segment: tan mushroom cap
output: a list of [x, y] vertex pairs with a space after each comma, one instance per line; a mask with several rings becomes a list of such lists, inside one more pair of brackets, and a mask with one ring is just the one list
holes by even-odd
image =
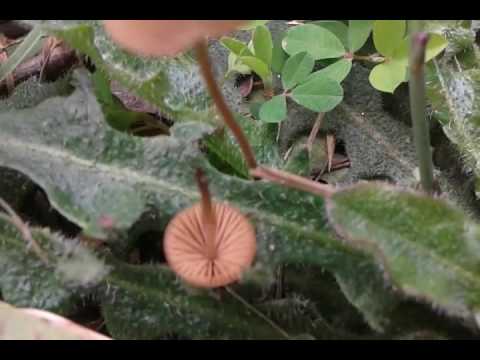
[[246, 22], [245, 20], [104, 20], [105, 28], [114, 41], [129, 51], [145, 56], [174, 56], [191, 47], [198, 41], [206, 37], [217, 37], [232, 31]]
[[199, 203], [179, 213], [170, 223], [167, 227], [164, 240], [164, 250], [167, 261], [174, 272], [185, 281], [194, 286], [205, 288], [223, 287], [239, 280], [243, 272], [250, 267], [255, 257], [256, 247], [255, 231], [251, 223], [236, 209], [226, 204], [213, 202], [213, 207], [216, 219], [215, 243], [216, 254], [214, 259], [209, 258], [207, 248], [205, 235], [206, 231], [202, 221], [202, 207]]

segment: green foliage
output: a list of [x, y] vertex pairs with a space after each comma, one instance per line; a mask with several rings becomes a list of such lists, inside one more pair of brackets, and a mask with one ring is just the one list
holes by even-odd
[[310, 23], [321, 27], [329, 31], [337, 37], [342, 43], [345, 48], [349, 48], [349, 30], [347, 26], [342, 22], [338, 21], [324, 20], [319, 21], [315, 21]]
[[281, 77], [284, 90], [289, 90], [298, 84], [304, 82], [313, 70], [314, 64], [314, 59], [306, 52], [302, 52], [296, 54], [288, 59], [285, 64], [282, 71], [282, 75]]
[[288, 31], [283, 41], [283, 49], [291, 56], [306, 51], [316, 60], [341, 57], [345, 54], [345, 49], [341, 41], [331, 32], [319, 26], [311, 24], [304, 24], [306, 25], [295, 26]]
[[3, 219], [0, 219], [0, 269], [2, 273], [0, 280], [0, 288], [4, 300], [16, 306], [38, 308], [66, 315], [70, 314], [79, 306], [81, 298], [86, 295], [105, 277], [109, 270], [102, 260], [98, 258], [76, 240], [68, 240], [46, 229], [39, 229], [35, 228], [31, 230], [33, 239], [37, 242], [50, 261], [47, 267], [32, 250], [27, 250], [27, 243], [17, 229]]
[[186, 120], [194, 120], [211, 122], [214, 116], [209, 97], [206, 91], [194, 60], [186, 54], [172, 59], [154, 59], [137, 57], [121, 49], [113, 43], [105, 32], [100, 21], [59, 20], [57, 21], [35, 21], [34, 24], [40, 24], [43, 30], [62, 39], [73, 48], [90, 57], [97, 67], [104, 71], [113, 80], [117, 81], [138, 96], [155, 106], [167, 116], [177, 121]]
[[285, 119], [287, 115], [287, 107], [286, 100], [285, 96], [281, 95], [277, 95], [270, 100], [264, 103], [260, 109], [259, 116], [264, 122], [269, 123], [277, 123]]
[[337, 106], [343, 100], [343, 90], [338, 82], [327, 77], [316, 77], [295, 88], [292, 93], [292, 99], [301, 105], [311, 110], [319, 112], [328, 112]]
[[373, 25], [373, 21], [369, 20], [349, 20], [348, 33], [348, 47], [349, 51], [353, 53], [361, 49], [366, 42], [372, 30]]
[[[381, 91], [391, 93], [403, 82], [406, 81], [407, 69], [409, 62], [410, 36], [405, 37], [406, 27], [406, 20], [378, 20], [374, 22], [373, 31], [373, 39], [376, 48], [384, 58], [381, 64], [375, 66], [370, 75], [370, 82], [374, 88]], [[445, 38], [438, 34], [432, 33], [427, 45], [425, 62], [427, 62], [436, 56], [446, 48], [447, 42]]]
[[309, 75], [308, 80], [313, 80], [313, 79], [326, 77], [340, 83], [348, 76], [352, 67], [352, 61], [348, 59], [341, 59], [329, 65], [324, 68], [317, 71]]
[[468, 318], [478, 312], [480, 301], [480, 276], [478, 265], [480, 258], [480, 227], [469, 219], [460, 211], [440, 200], [375, 184], [364, 184], [340, 191], [333, 196], [329, 203], [328, 209], [329, 219], [335, 227], [350, 243], [374, 254], [386, 272], [389, 281], [408, 295], [431, 302], [435, 306], [453, 315]]
[[[448, 338], [434, 320], [444, 322], [419, 301], [444, 313], [479, 323], [479, 290], [480, 228], [476, 222], [441, 198], [429, 197], [402, 188], [373, 183], [339, 187], [326, 199], [270, 182], [252, 179], [232, 132], [196, 120], [213, 122], [216, 117], [193, 59], [187, 54], [175, 59], [142, 59], [125, 53], [112, 44], [96, 21], [39, 21], [41, 30], [58, 36], [94, 61], [97, 69], [92, 75], [83, 69], [76, 71], [71, 86], [66, 78], [49, 85], [30, 80], [18, 87], [10, 98], [0, 102], [0, 167], [19, 170], [42, 188], [54, 209], [80, 228], [83, 236], [70, 240], [47, 229], [32, 226], [31, 234], [49, 260], [46, 265], [27, 243], [26, 235], [0, 216], [0, 297], [16, 306], [41, 308], [67, 315], [75, 314], [86, 300], [99, 306], [107, 329], [114, 339], [282, 339], [287, 332], [290, 338]], [[220, 40], [229, 51], [229, 73], [258, 74], [266, 87], [273, 86], [273, 72], [280, 74], [282, 90], [269, 99], [248, 104], [254, 119], [235, 114], [260, 164], [308, 177], [319, 146], [325, 158], [323, 127], [311, 150], [294, 138], [286, 139], [296, 144], [285, 158], [277, 146], [278, 124], [287, 118], [287, 105], [292, 101], [314, 112], [335, 111], [324, 118], [324, 125], [345, 118], [357, 127], [339, 128], [341, 137], [352, 131], [359, 140], [373, 142], [410, 173], [413, 167], [404, 166], [404, 158], [369, 118], [381, 111], [370, 95], [378, 93], [361, 94], [357, 78], [367, 83], [368, 68], [362, 78], [354, 71], [346, 83], [349, 93], [344, 105], [342, 84], [352, 69], [353, 60], [377, 62], [369, 77], [377, 89], [390, 92], [406, 79], [409, 45], [405, 21], [318, 21], [294, 27], [274, 40], [262, 19], [246, 26], [253, 36], [248, 45], [230, 37]], [[153, 213], [153, 252], [160, 251], [164, 227], [177, 213], [200, 200], [194, 176], [197, 167], [206, 172], [212, 197], [238, 208], [254, 223], [258, 246], [255, 263], [231, 289], [208, 291], [189, 288], [165, 264], [134, 262], [130, 248], [144, 252], [145, 217]], [[428, 21], [424, 27], [431, 33], [427, 61], [446, 51], [440, 61], [427, 65], [427, 86], [434, 115], [441, 120], [446, 134], [460, 148], [477, 176], [478, 102], [478, 50], [464, 25]], [[136, 137], [125, 132], [134, 124], [152, 119], [126, 109], [109, 88], [113, 79], [166, 114], [177, 120], [167, 137]], [[354, 53], [364, 48], [373, 29], [373, 41], [381, 55], [358, 56]], [[101, 247], [90, 247], [84, 241], [92, 237], [103, 240]], [[361, 158], [346, 144], [352, 164]], [[391, 164], [376, 156], [373, 167]], [[272, 285], [276, 296], [266, 294]], [[279, 266], [286, 271], [279, 280]], [[1, 194], [10, 190], [2, 185]], [[350, 103], [354, 97], [360, 105]]]
[[[258, 244], [256, 265], [246, 278], [255, 279], [255, 275], [284, 262], [303, 262], [322, 266], [343, 279], [353, 279], [367, 273], [379, 273], [370, 261], [331, 237], [327, 232], [322, 198], [263, 182], [247, 181], [221, 174], [210, 165], [197, 146], [197, 140], [210, 132], [210, 127], [196, 123], [176, 124], [170, 137], [148, 138], [132, 137], [112, 129], [105, 123], [100, 105], [96, 100], [88, 76], [78, 72], [76, 90], [69, 96], [52, 98], [31, 109], [2, 113], [0, 119], [3, 137], [0, 148], [0, 165], [18, 169], [33, 178], [46, 192], [53, 206], [66, 217], [81, 227], [86, 234], [101, 238], [106, 234], [98, 222], [101, 216], [110, 218], [116, 231], [125, 233], [149, 206], [159, 209], [162, 221], [168, 221], [180, 210], [198, 201], [199, 195], [195, 189], [194, 170], [200, 166], [207, 173], [214, 198], [219, 201], [227, 201], [249, 216], [256, 227]], [[353, 304], [362, 304], [356, 297], [367, 294], [371, 300], [381, 304], [387, 296], [380, 277], [369, 277], [369, 283], [362, 282], [362, 290], [353, 290], [352, 283], [345, 287]], [[270, 157], [276, 149], [260, 138], [258, 143], [253, 145], [260, 161]], [[381, 312], [372, 317], [366, 317], [373, 326], [381, 330], [382, 318], [389, 315]], [[194, 311], [197, 317], [206, 310], [202, 305]], [[170, 307], [170, 303], [157, 302], [154, 306]], [[140, 311], [143, 307], [130, 304], [130, 311], [136, 308]], [[209, 313], [218, 314], [218, 305]], [[193, 301], [186, 294], [182, 301]], [[368, 314], [370, 310], [366, 307], [363, 311]], [[358, 265], [365, 269], [358, 272]], [[4, 294], [14, 290], [7, 288]], [[163, 296], [169, 296], [167, 288]], [[35, 272], [40, 275], [37, 265]], [[51, 278], [52, 271], [46, 273]], [[9, 255], [7, 259], [16, 259]]]
[[254, 72], [260, 77], [267, 87], [271, 87], [272, 79], [272, 63], [275, 62], [275, 66], [279, 66], [279, 61], [282, 62], [282, 54], [274, 50], [274, 46], [271, 34], [268, 28], [264, 25], [258, 25], [253, 29], [252, 36], [252, 40], [250, 44], [246, 44], [238, 40], [227, 37], [222, 37], [220, 41], [222, 45], [230, 51], [229, 55], [227, 76], [234, 73], [247, 74]]

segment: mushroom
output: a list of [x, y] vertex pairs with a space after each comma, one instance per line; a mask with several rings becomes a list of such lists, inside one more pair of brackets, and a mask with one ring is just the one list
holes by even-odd
[[245, 20], [104, 20], [104, 25], [107, 32], [112, 38], [117, 43], [129, 51], [145, 56], [174, 56], [192, 46], [197, 42], [205, 37], [216, 37], [232, 31], [246, 22]]
[[176, 274], [186, 282], [194, 286], [204, 288], [214, 288], [223, 287], [240, 280], [241, 276], [251, 265], [254, 259], [256, 251], [256, 242], [255, 231], [249, 220], [238, 210], [227, 204], [215, 202], [211, 200], [206, 178], [201, 170], [197, 170], [196, 176], [201, 195], [201, 202], [194, 205], [177, 214], [167, 227], [164, 239], [164, 251], [168, 264]]

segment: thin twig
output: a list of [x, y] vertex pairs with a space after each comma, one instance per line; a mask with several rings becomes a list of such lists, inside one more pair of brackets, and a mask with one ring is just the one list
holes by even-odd
[[232, 113], [227, 105], [213, 74], [210, 59], [209, 59], [207, 43], [202, 41], [196, 45], [197, 60], [200, 66], [200, 69], [209, 91], [218, 109], [222, 116], [225, 123], [230, 129], [235, 137], [241, 149], [248, 167], [253, 170], [257, 165], [254, 153], [247, 139], [240, 126], [236, 122]]
[[[59, 46], [51, 51], [48, 63], [45, 67], [44, 72], [45, 75], [52, 80], [74, 66], [79, 61], [74, 51], [64, 46]], [[32, 77], [40, 74], [44, 61], [42, 54], [40, 54], [26, 61], [18, 66], [13, 73], [14, 80], [16, 86]], [[3, 80], [0, 84], [0, 94], [5, 92], [8, 84]]]
[[253, 176], [299, 190], [304, 191], [327, 198], [332, 196], [335, 191], [331, 186], [319, 183], [303, 177], [286, 172], [276, 169], [268, 168], [263, 166], [259, 166], [256, 168], [251, 170], [250, 172]]
[[0, 206], [8, 215], [0, 213], [0, 218], [1, 218], [9, 222], [17, 228], [21, 232], [22, 236], [29, 246], [31, 246], [33, 250], [37, 255], [45, 264], [49, 264], [48, 258], [33, 237], [28, 227], [8, 204], [0, 197]]
[[227, 286], [225, 288], [230, 295], [240, 302], [251, 311], [268, 323], [269, 325], [277, 331], [288, 340], [292, 339], [290, 335], [278, 325], [261, 312], [249, 303], [238, 294], [231, 288]]

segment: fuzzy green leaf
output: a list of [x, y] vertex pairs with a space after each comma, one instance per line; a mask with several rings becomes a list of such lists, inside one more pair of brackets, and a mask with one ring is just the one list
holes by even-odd
[[325, 20], [321, 20], [319, 21], [315, 21], [310, 23], [321, 27], [329, 31], [335, 35], [342, 43], [345, 48], [348, 48], [348, 28], [344, 23], [339, 21]]
[[413, 297], [425, 299], [450, 314], [462, 317], [471, 317], [480, 307], [480, 270], [478, 266], [480, 259], [480, 227], [467, 218], [462, 212], [441, 200], [413, 193], [402, 191], [392, 187], [376, 184], [363, 184], [337, 192], [330, 200], [328, 206], [329, 219], [335, 227], [350, 243], [374, 254], [385, 269], [388, 279], [397, 287]]
[[372, 30], [373, 26], [373, 20], [349, 20], [348, 35], [348, 49], [353, 53], [359, 50], [366, 42]]
[[[169, 222], [175, 214], [198, 201], [200, 196], [196, 189], [194, 171], [200, 167], [207, 173], [211, 193], [216, 200], [229, 202], [247, 215], [255, 225], [257, 237], [257, 260], [252, 274], [286, 262], [299, 262], [321, 266], [339, 277], [353, 281], [359, 276], [361, 288], [350, 289], [349, 298], [352, 303], [360, 305], [364, 297], [383, 304], [386, 290], [378, 277], [368, 276], [368, 281], [363, 280], [366, 273], [380, 274], [370, 259], [349, 248], [329, 235], [326, 228], [323, 200], [317, 196], [261, 181], [247, 181], [222, 174], [211, 166], [198, 145], [198, 140], [212, 131], [212, 127], [197, 123], [176, 124], [169, 137], [147, 138], [133, 137], [114, 130], [105, 123], [100, 106], [96, 101], [88, 75], [78, 72], [77, 89], [70, 96], [49, 99], [34, 108], [0, 114], [0, 165], [17, 169], [29, 176], [45, 190], [53, 206], [62, 214], [82, 228], [85, 233], [102, 239], [106, 236], [98, 222], [100, 215], [111, 217], [116, 230], [124, 234], [147, 208], [157, 208], [162, 221]], [[381, 330], [383, 320], [387, 315], [380, 311], [368, 323]], [[270, 152], [271, 146], [266, 144], [265, 151]], [[259, 146], [257, 154], [263, 149]]]
[[348, 59], [341, 59], [336, 62], [324, 68], [313, 73], [308, 77], [307, 81], [310, 81], [314, 79], [322, 77], [326, 77], [336, 81], [340, 83], [348, 76], [352, 67], [352, 61]]
[[71, 47], [89, 56], [96, 66], [102, 68], [112, 79], [117, 81], [135, 95], [143, 99], [159, 109], [166, 116], [175, 120], [194, 120], [212, 122], [214, 118], [213, 108], [196, 63], [193, 58], [186, 54], [175, 58], [143, 58], [132, 55], [114, 44], [106, 33], [100, 21], [60, 20], [42, 20], [33, 22], [42, 25], [43, 29], [53, 35], [62, 39]]
[[260, 118], [263, 122], [272, 123], [278, 123], [285, 119], [287, 115], [287, 110], [286, 97], [283, 95], [277, 95], [270, 100], [264, 103], [260, 109], [260, 113], [259, 114]]
[[312, 71], [315, 63], [314, 59], [306, 52], [302, 52], [296, 54], [288, 59], [285, 64], [283, 68], [281, 79], [282, 79], [283, 88], [286, 90], [290, 89], [306, 80], [308, 76]]
[[[205, 138], [204, 141], [207, 146], [210, 161], [219, 169], [226, 173], [239, 176], [247, 179], [250, 177], [247, 165], [244, 160], [243, 156], [239, 149], [235, 139], [230, 133], [226, 134], [213, 134]], [[236, 114], [236, 120], [246, 135], [258, 161], [262, 163], [271, 166], [279, 167], [283, 164], [277, 149], [275, 140], [276, 132], [275, 125], [252, 120]], [[258, 103], [258, 111], [260, 110], [262, 103]]]
[[382, 63], [375, 66], [370, 73], [369, 80], [372, 86], [376, 89], [383, 92], [393, 93], [396, 88], [406, 79], [407, 67], [401, 62], [392, 61], [387, 63]]
[[102, 292], [102, 311], [108, 329], [115, 339], [160, 339], [169, 335], [175, 334], [194, 339], [282, 339], [281, 335], [267, 323], [247, 309], [239, 302], [227, 294], [221, 302], [207, 294], [201, 294], [189, 293], [176, 279], [175, 275], [167, 267], [151, 266], [133, 266], [115, 261], [115, 271], [109, 275], [107, 285]]
[[272, 55], [273, 43], [271, 34], [269, 30], [266, 26], [262, 25], [263, 26], [258, 26], [255, 30], [253, 34], [253, 43], [255, 56], [264, 62], [267, 66], [271, 66], [272, 60]]
[[4, 300], [16, 306], [37, 308], [56, 312], [60, 314], [68, 314], [75, 310], [81, 299], [80, 295], [99, 283], [108, 272], [108, 268], [88, 250], [76, 241], [66, 239], [45, 229], [32, 229], [32, 235], [49, 259], [49, 266], [45, 265], [33, 251], [27, 251], [26, 240], [20, 235], [18, 230], [4, 220], [0, 218], [0, 270], [2, 274], [0, 278], [0, 288]]
[[307, 24], [294, 27], [288, 31], [286, 36], [283, 41], [283, 47], [288, 54], [292, 56], [300, 52], [306, 51], [316, 60], [341, 57], [345, 54], [345, 49], [341, 41], [331, 32], [319, 26], [311, 24]]
[[[472, 168], [477, 178], [480, 177], [480, 144], [478, 140], [480, 133], [480, 69], [474, 68], [469, 70], [459, 71], [455, 65], [451, 66], [444, 64], [436, 64], [426, 72], [427, 88], [427, 94], [432, 106], [434, 116], [440, 120], [445, 134], [458, 148], [462, 154], [464, 163], [468, 166]], [[480, 196], [478, 185], [475, 193]]]
[[328, 112], [337, 106], [343, 100], [343, 90], [341, 86], [337, 81], [324, 77], [318, 77], [303, 84], [294, 89], [291, 95], [293, 100], [299, 104], [313, 111], [320, 112]]
[[376, 20], [373, 25], [373, 39], [376, 49], [383, 55], [389, 57], [393, 56], [396, 48], [400, 45], [404, 38], [406, 29], [406, 20]]

